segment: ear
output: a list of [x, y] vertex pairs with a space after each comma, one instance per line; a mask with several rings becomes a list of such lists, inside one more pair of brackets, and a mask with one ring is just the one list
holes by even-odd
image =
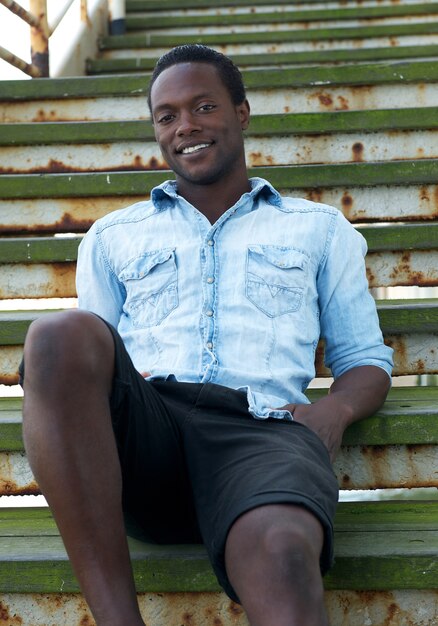
[[242, 130], [246, 130], [248, 128], [250, 119], [250, 107], [249, 103], [246, 98], [240, 105], [238, 105], [236, 109], [238, 114], [241, 125]]

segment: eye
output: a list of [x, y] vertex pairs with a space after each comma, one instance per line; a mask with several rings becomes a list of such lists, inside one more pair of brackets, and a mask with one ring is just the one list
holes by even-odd
[[156, 120], [158, 124], [165, 124], [173, 120], [174, 119], [174, 115], [169, 113], [170, 114], [163, 114], [158, 116], [157, 120]]
[[215, 109], [216, 107], [215, 105], [211, 104], [204, 104], [200, 106], [198, 110], [202, 111], [206, 111], [207, 112]]

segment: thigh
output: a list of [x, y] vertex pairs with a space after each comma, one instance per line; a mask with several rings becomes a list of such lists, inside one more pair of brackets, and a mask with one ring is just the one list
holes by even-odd
[[323, 573], [330, 567], [332, 559], [332, 544], [333, 522], [338, 496], [338, 484], [331, 467], [328, 452], [319, 437], [303, 425], [293, 421], [267, 420], [257, 420], [249, 415], [244, 394], [222, 388], [201, 392], [196, 409], [184, 426], [184, 441], [201, 532], [218, 579], [232, 599], [236, 598], [226, 576], [224, 556], [226, 539], [230, 528], [241, 515], [255, 508], [273, 504], [291, 504], [303, 507], [312, 513], [322, 525], [324, 532], [324, 544], [321, 556], [321, 569]]
[[144, 540], [166, 543], [199, 542], [200, 538], [188, 472], [182, 445], [180, 425], [199, 393], [199, 386], [174, 383], [146, 381], [135, 369], [118, 333], [111, 327], [115, 343], [115, 372], [110, 403], [113, 426], [121, 465], [123, 488], [123, 506], [128, 534]]

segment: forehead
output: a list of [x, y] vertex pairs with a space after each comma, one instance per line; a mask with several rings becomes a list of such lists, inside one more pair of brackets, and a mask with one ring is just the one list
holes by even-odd
[[152, 108], [155, 109], [161, 106], [169, 105], [183, 99], [192, 99], [204, 95], [227, 97], [231, 100], [230, 96], [227, 89], [223, 83], [215, 66], [209, 63], [198, 63], [181, 63], [173, 65], [166, 69], [158, 76], [153, 85], [151, 91], [151, 100]]

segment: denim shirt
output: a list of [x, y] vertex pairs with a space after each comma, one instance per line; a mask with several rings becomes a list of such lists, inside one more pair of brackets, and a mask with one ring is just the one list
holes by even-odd
[[151, 378], [165, 378], [188, 382], [210, 382], [246, 391], [250, 413], [257, 418], [275, 417], [292, 418], [288, 411], [272, 410], [288, 403], [309, 403], [304, 393], [315, 374], [315, 353], [320, 335], [325, 339], [325, 362], [336, 378], [351, 368], [364, 365], [378, 366], [391, 375], [392, 350], [384, 345], [373, 298], [369, 295], [364, 263], [366, 242], [336, 208], [300, 199], [283, 197], [264, 179], [252, 178], [250, 192], [246, 193], [213, 224], [200, 212], [178, 194], [175, 181], [168, 181], [152, 190], [151, 198], [105, 216], [94, 224], [80, 245], [77, 274], [78, 306], [98, 314], [117, 328], [137, 369], [151, 374]]

